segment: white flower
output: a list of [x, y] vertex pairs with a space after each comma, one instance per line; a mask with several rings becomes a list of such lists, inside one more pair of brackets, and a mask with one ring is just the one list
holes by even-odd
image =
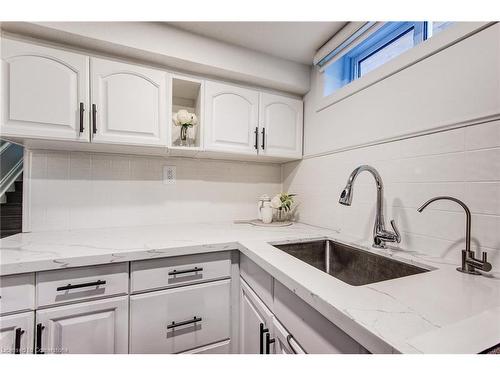
[[278, 209], [282, 207], [281, 206], [282, 203], [280, 198], [280, 194], [278, 194], [274, 196], [271, 201], [271, 205], [274, 209]]
[[191, 123], [192, 125], [196, 125], [198, 123], [198, 119], [195, 113], [190, 113], [191, 119]]
[[191, 117], [188, 111], [183, 109], [177, 112], [177, 119], [181, 125], [190, 123], [191, 119]]
[[177, 114], [174, 114], [172, 117], [172, 118], [174, 125], [179, 126], [180, 126], [180, 124], [177, 118]]

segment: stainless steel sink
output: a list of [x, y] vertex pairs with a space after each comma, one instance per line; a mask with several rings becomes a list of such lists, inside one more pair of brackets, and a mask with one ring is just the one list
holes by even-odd
[[378, 282], [417, 274], [430, 271], [429, 270], [379, 255], [360, 249], [329, 240], [316, 240], [318, 241], [296, 243], [278, 244], [273, 244], [273, 246], [289, 254], [346, 283], [356, 286], [364, 285]]

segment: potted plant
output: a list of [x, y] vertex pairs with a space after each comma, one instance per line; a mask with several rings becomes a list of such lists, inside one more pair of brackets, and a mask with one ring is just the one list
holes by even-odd
[[277, 220], [282, 222], [285, 218], [285, 213], [291, 211], [294, 201], [294, 197], [297, 194], [290, 194], [286, 192], [282, 192], [273, 197], [271, 201], [271, 206], [277, 210]]

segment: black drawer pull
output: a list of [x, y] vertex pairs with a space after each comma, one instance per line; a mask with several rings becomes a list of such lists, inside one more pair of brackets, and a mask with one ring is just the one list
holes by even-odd
[[258, 127], [256, 127], [254, 132], [255, 136], [255, 142], [254, 147], [257, 151], [258, 149]]
[[42, 332], [45, 327], [40, 323], [38, 323], [36, 327], [36, 343], [35, 354], [44, 354], [44, 352], [42, 350]]
[[262, 143], [261, 145], [263, 151], [265, 148], [265, 128], [262, 128], [262, 133], [261, 131], [262, 137]]
[[265, 344], [266, 354], [270, 354], [270, 344], [274, 343], [275, 341], [274, 337], [273, 339], [270, 338], [270, 334], [268, 333], [266, 333], [265, 340]]
[[80, 128], [80, 132], [81, 134], [84, 130], [84, 123], [83, 125], [84, 119], [84, 103], [82, 102], [80, 102], [79, 111], [79, 116]]
[[59, 287], [55, 290], [60, 291], [86, 287], [97, 286], [106, 284], [106, 281], [100, 280], [96, 280], [98, 281], [93, 282], [78, 284], [73, 284], [75, 285], [69, 284], [65, 286]]
[[202, 321], [202, 319], [203, 318], [194, 316], [193, 319], [188, 320], [179, 322], [172, 321], [172, 323], [168, 325], [167, 324], [167, 329], [170, 329], [178, 327], [195, 323]]
[[96, 104], [92, 104], [92, 133], [95, 134], [97, 133], [97, 126], [96, 122], [97, 120], [96, 116], [97, 110]]
[[20, 354], [21, 342], [21, 336], [26, 332], [20, 328], [17, 328], [15, 331], [15, 339], [14, 354]]
[[174, 270], [168, 273], [168, 275], [175, 275], [189, 273], [201, 271], [204, 269], [201, 267], [195, 267], [191, 269], [181, 270]]
[[262, 323], [260, 323], [259, 328], [259, 354], [264, 354], [264, 333], [270, 332], [268, 328], [264, 328], [264, 324]]

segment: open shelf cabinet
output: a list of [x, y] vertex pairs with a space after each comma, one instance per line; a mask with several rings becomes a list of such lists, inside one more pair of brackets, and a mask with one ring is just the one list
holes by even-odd
[[172, 75], [172, 105], [171, 112], [173, 117], [179, 110], [184, 109], [191, 113], [195, 113], [198, 119], [198, 123], [192, 127], [188, 129], [188, 135], [193, 141], [188, 145], [182, 145], [180, 141], [181, 130], [181, 126], [176, 126], [172, 118], [170, 122], [171, 126], [170, 133], [170, 143], [169, 148], [177, 154], [183, 150], [190, 152], [196, 152], [202, 150], [203, 132], [203, 81], [188, 77], [176, 75]]

